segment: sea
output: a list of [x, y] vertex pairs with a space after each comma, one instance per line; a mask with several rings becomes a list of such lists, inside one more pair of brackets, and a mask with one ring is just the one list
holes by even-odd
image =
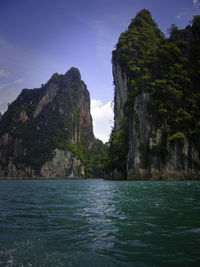
[[0, 180], [0, 266], [35, 267], [79, 266], [83, 267], [104, 266], [200, 266], [200, 181], [129, 181], [89, 180]]

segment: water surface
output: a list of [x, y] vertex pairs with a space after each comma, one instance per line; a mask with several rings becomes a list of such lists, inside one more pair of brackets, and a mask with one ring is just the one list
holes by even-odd
[[115, 181], [93, 180], [0, 180], [0, 266], [33, 266], [37, 267], [42, 266], [48, 267], [63, 266], [188, 266], [199, 266], [200, 262], [200, 182], [196, 181]]

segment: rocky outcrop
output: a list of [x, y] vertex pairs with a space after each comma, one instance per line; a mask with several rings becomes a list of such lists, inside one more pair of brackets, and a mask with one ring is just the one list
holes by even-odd
[[[152, 19], [150, 12], [146, 10], [142, 10], [131, 23], [126, 32], [121, 34], [115, 51], [113, 51], [113, 73], [115, 89], [114, 104], [114, 129], [111, 137], [110, 148], [110, 164], [113, 178], [120, 179], [200, 179], [200, 145], [197, 139], [198, 130], [194, 134], [194, 129], [198, 129], [198, 122], [199, 115], [198, 111], [199, 101], [198, 97], [193, 99], [195, 110], [191, 111], [191, 102], [185, 104], [188, 100], [186, 95], [192, 95], [192, 91], [188, 92], [180, 78], [182, 74], [176, 68], [181, 66], [181, 71], [185, 70], [184, 75], [187, 75], [187, 68], [182, 61], [183, 56], [192, 65], [197, 64], [195, 60], [195, 51], [199, 51], [199, 38], [198, 25], [194, 27], [195, 21], [192, 27], [188, 26], [185, 30], [179, 31], [176, 27], [172, 31], [170, 40], [166, 40], [157, 27], [156, 23]], [[191, 81], [190, 85], [195, 95], [199, 88], [195, 72], [187, 79]], [[151, 65], [151, 60], [155, 60], [163, 56], [164, 63], [170, 65], [163, 68], [165, 71], [160, 71], [161, 65]], [[182, 54], [179, 59], [173, 60], [166, 62], [168, 58], [173, 57], [173, 49], [177, 49], [178, 53]], [[159, 111], [150, 107], [158, 105]], [[183, 125], [193, 125], [190, 130]], [[179, 114], [180, 111], [185, 116], [185, 120]], [[163, 47], [157, 53], [157, 50], [163, 45]], [[165, 101], [170, 101], [167, 107]], [[183, 121], [182, 126], [178, 121]], [[181, 41], [185, 46], [180, 45]], [[162, 82], [166, 86], [162, 87]], [[165, 97], [163, 92], [167, 92]], [[124, 159], [125, 164], [121, 164]], [[154, 87], [157, 82], [158, 86]], [[171, 70], [175, 70], [173, 74]], [[185, 80], [185, 76], [181, 79]], [[168, 76], [170, 80], [168, 84]], [[176, 115], [176, 119], [172, 118]]]
[[49, 161], [44, 164], [41, 169], [41, 176], [45, 178], [62, 178], [60, 179], [67, 178], [84, 178], [85, 176], [84, 167], [80, 160], [70, 151], [64, 150], [55, 149], [53, 153], [53, 158]]
[[90, 113], [90, 97], [86, 86], [81, 79], [79, 70], [75, 68], [71, 68], [65, 75], [54, 74], [48, 82], [39, 89], [32, 90], [24, 89], [15, 101], [9, 105], [8, 111], [4, 114], [0, 123], [0, 177], [9, 178], [69, 178], [83, 178], [85, 175], [83, 160], [84, 154], [80, 148], [81, 144], [85, 146], [85, 150], [93, 147], [95, 139], [93, 134], [92, 119]]

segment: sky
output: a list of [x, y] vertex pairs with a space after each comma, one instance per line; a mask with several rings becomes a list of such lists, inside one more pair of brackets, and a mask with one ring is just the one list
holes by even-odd
[[7, 108], [8, 104], [15, 100], [23, 88], [37, 88], [48, 81], [52, 74], [56, 72], [63, 75], [71, 66], [79, 68], [83, 82], [85, 82], [90, 93], [91, 101], [91, 111], [93, 119], [94, 130], [95, 136], [104, 142], [108, 141], [113, 123], [113, 105], [114, 91], [112, 71], [111, 56], [112, 50], [114, 50], [120, 34], [126, 30], [132, 19], [142, 9], [148, 9], [151, 13], [159, 28], [167, 35], [167, 30], [171, 24], [176, 24], [180, 29], [186, 27], [191, 21], [194, 15], [200, 14], [200, 0], [97, 0], [0, 0], [0, 111], [3, 113]]

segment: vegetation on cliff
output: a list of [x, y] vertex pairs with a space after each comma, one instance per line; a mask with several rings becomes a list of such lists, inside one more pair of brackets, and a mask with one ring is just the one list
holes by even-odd
[[[8, 110], [3, 116], [0, 125], [0, 138], [7, 133], [13, 138], [12, 147], [6, 147], [6, 156], [4, 156], [4, 164], [0, 158], [2, 168], [6, 168], [9, 163], [9, 158], [13, 159], [15, 165], [20, 167], [25, 166], [30, 167], [39, 173], [42, 166], [48, 161], [52, 159], [52, 154], [55, 149], [68, 150], [72, 152], [76, 158], [80, 160], [85, 168], [85, 173], [86, 177], [100, 177], [104, 176], [102, 162], [106, 155], [106, 148], [100, 140], [95, 139], [93, 134], [92, 121], [90, 113], [90, 100], [89, 93], [84, 83], [81, 79], [79, 70], [75, 68], [71, 68], [65, 75], [54, 74], [47, 83], [41, 86], [41, 88], [32, 90], [24, 89], [15, 101], [9, 105]], [[13, 150], [16, 142], [15, 140], [19, 140], [18, 145], [17, 152]]]
[[127, 100], [124, 106], [122, 122], [118, 129], [114, 128], [110, 140], [109, 158], [107, 167], [111, 172], [115, 169], [122, 171], [126, 176], [126, 159], [128, 147], [127, 139], [129, 123], [122, 123], [128, 120], [133, 116], [133, 106], [136, 98], [141, 92], [150, 94], [151, 100], [148, 105], [148, 109], [151, 121], [158, 128], [162, 128], [162, 136], [160, 144], [152, 149], [148, 146], [145, 151], [149, 153], [157, 153], [164, 160], [168, 152], [167, 147], [167, 142], [172, 142], [177, 141], [183, 144], [185, 139], [194, 144], [200, 156], [200, 143], [198, 137], [200, 133], [200, 31], [200, 16], [195, 16], [191, 24], [181, 31], [173, 24], [169, 30], [170, 34], [170, 38], [165, 38], [152, 18], [150, 12], [142, 9], [132, 21], [127, 31], [121, 34], [116, 48], [113, 52], [113, 64], [119, 63], [123, 73], [127, 74]]

